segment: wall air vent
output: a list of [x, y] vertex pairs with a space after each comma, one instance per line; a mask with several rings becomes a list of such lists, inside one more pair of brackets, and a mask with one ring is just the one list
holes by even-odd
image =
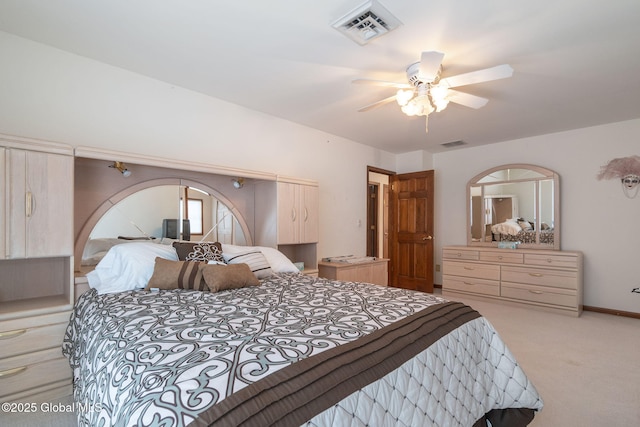
[[396, 18], [378, 2], [375, 0], [370, 0], [345, 15], [332, 23], [333, 27], [360, 45], [364, 45], [372, 40], [385, 34], [403, 24]]
[[459, 146], [466, 145], [467, 143], [461, 140], [456, 140], [458, 141], [454, 141], [441, 144], [443, 146], [449, 148], [457, 147]]

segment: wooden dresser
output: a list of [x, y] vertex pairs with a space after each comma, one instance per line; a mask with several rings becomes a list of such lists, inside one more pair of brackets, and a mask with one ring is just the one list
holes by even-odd
[[319, 277], [335, 280], [371, 283], [386, 286], [388, 285], [388, 259], [375, 259], [375, 260], [359, 263], [331, 262], [318, 262]]
[[500, 249], [493, 247], [448, 246], [443, 248], [443, 295], [461, 295], [491, 299], [532, 306], [578, 317], [582, 311], [582, 281], [583, 258], [581, 252], [540, 250], [532, 249]]

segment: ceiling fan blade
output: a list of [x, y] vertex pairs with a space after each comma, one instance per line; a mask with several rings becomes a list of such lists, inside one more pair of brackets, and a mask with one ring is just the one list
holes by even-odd
[[486, 105], [489, 99], [461, 92], [451, 89], [447, 90], [447, 99], [452, 102], [471, 108], [478, 109]]
[[425, 52], [422, 52], [419, 67], [418, 76], [422, 82], [433, 82], [437, 78], [443, 58], [444, 58], [444, 53], [435, 51], [429, 51]]
[[391, 87], [401, 89], [413, 88], [414, 87], [406, 83], [399, 83], [386, 81], [366, 79], [356, 79], [351, 81], [354, 84], [361, 84], [378, 86], [387, 87]]
[[363, 107], [357, 110], [359, 112], [365, 112], [370, 110], [381, 106], [394, 101], [396, 100], [396, 96], [394, 95], [376, 102]]
[[497, 66], [485, 69], [449, 77], [441, 79], [440, 84], [444, 83], [449, 87], [456, 87], [479, 83], [512, 77], [513, 73], [513, 69], [507, 64], [503, 64]]

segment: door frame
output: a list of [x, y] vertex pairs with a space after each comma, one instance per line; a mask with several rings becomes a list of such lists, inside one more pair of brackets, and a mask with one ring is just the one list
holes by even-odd
[[[367, 222], [367, 231], [370, 229], [369, 218], [371, 218], [370, 205], [368, 200], [369, 196], [369, 185], [370, 181], [371, 173], [374, 173], [386, 175], [390, 178], [396, 174], [396, 172], [368, 165], [367, 168], [366, 183], [365, 181], [366, 186], [365, 188], [367, 200], [366, 214]], [[384, 229], [381, 227], [377, 227], [378, 231], [378, 240], [381, 238], [380, 233], [384, 233]], [[366, 249], [368, 255], [370, 252], [370, 248], [367, 242], [367, 247]], [[391, 212], [387, 212], [387, 218], [390, 213]]]

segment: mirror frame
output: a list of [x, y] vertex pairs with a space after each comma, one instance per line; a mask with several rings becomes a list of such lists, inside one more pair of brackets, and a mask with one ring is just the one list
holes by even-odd
[[247, 223], [242, 213], [237, 210], [232, 202], [218, 191], [210, 186], [201, 182], [195, 180], [179, 178], [156, 178], [131, 185], [121, 190], [100, 204], [100, 205], [89, 217], [80, 230], [76, 238], [74, 255], [76, 264], [75, 268], [78, 270], [84, 249], [92, 231], [95, 226], [105, 213], [112, 207], [130, 195], [148, 188], [166, 185], [173, 185], [193, 187], [205, 191], [223, 203], [233, 211], [244, 233], [247, 245], [253, 245], [253, 238]]
[[[502, 183], [531, 182], [536, 182], [535, 195], [536, 199], [539, 199], [539, 181], [553, 179], [553, 212], [554, 218], [553, 239], [553, 245], [539, 243], [540, 231], [540, 209], [539, 202], [536, 203], [536, 223], [535, 227], [536, 237], [536, 243], [520, 243], [518, 247], [530, 249], [553, 250], [560, 250], [560, 184], [559, 175], [555, 172], [546, 168], [529, 164], [506, 164], [486, 170], [475, 176], [468, 181], [466, 191], [467, 225], [467, 246], [474, 246], [497, 247], [499, 242], [493, 241], [487, 242], [483, 240], [477, 241], [472, 241], [472, 206], [471, 187], [483, 187], [486, 185], [494, 185]], [[478, 182], [488, 175], [504, 169], [525, 169], [530, 170], [542, 175], [543, 177], [500, 181], [485, 183]], [[484, 219], [484, 215], [482, 215], [482, 221], [481, 228], [483, 231], [486, 227]], [[484, 197], [484, 188], [481, 188], [481, 196]]]

